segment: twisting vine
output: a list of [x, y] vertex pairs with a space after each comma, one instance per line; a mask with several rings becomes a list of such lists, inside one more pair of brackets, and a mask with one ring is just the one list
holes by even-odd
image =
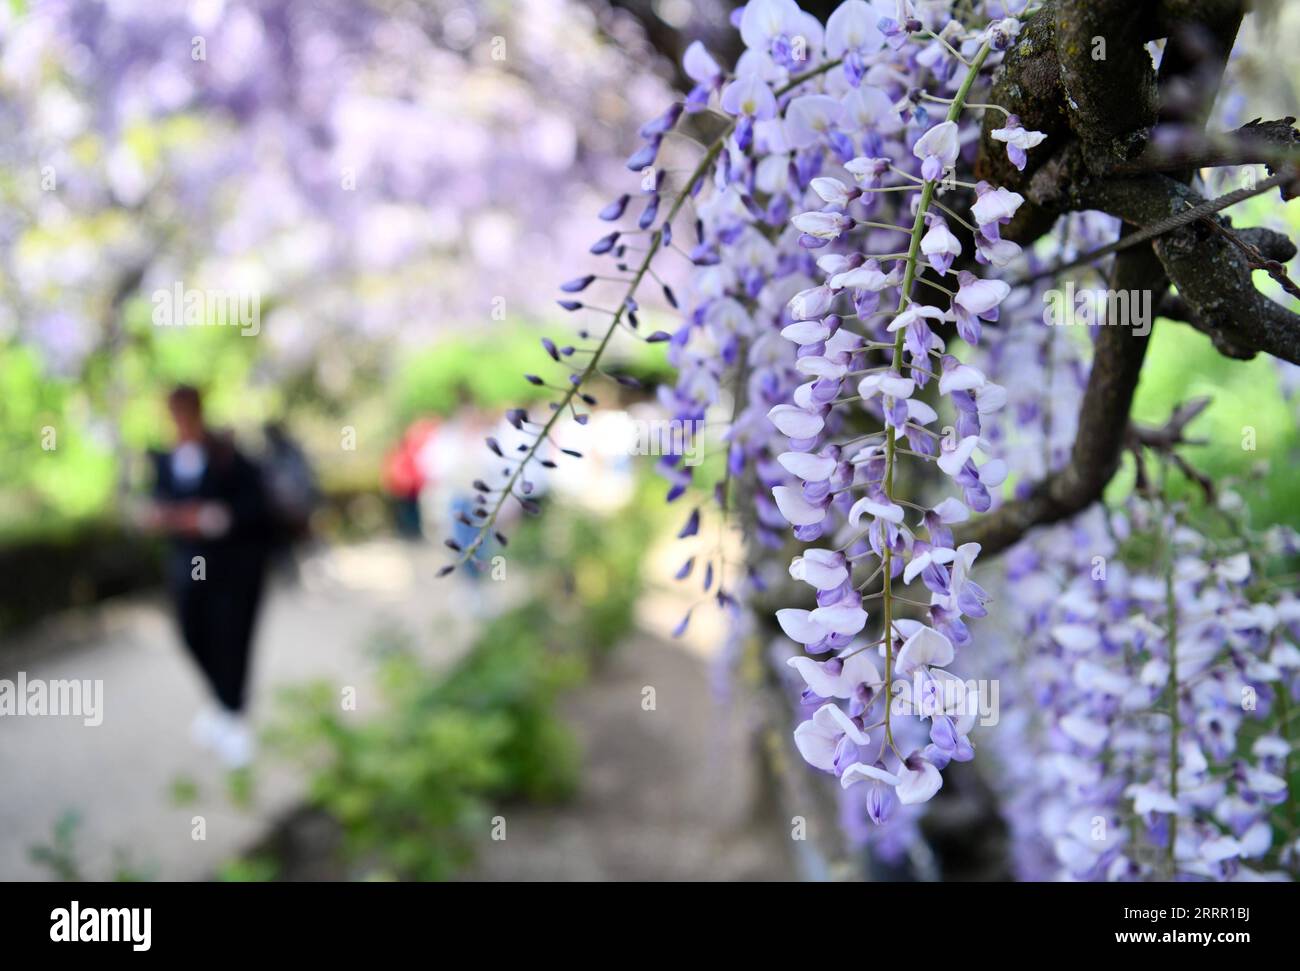
[[[529, 462], [548, 463], [552, 460], [539, 458], [539, 449], [548, 440], [556, 423], [565, 413], [576, 413], [575, 396], [592, 405], [595, 401], [581, 390], [598, 371], [601, 359], [624, 319], [636, 307], [635, 296], [656, 255], [671, 239], [673, 221], [689, 198], [696, 192], [737, 124], [729, 121], [708, 144], [703, 156], [674, 199], [661, 226], [651, 233], [648, 247], [616, 309], [612, 311], [612, 320], [591, 354], [586, 367], [571, 378], [559, 401], [551, 404], [552, 415], [542, 424], [532, 422], [522, 408], [511, 411], [508, 416], [513, 426], [524, 432], [525, 426], [536, 427], [533, 443], [517, 458], [505, 455], [493, 438], [486, 443], [496, 456], [514, 464], [513, 469], [507, 468], [505, 484], [495, 488], [480, 481], [474, 484], [480, 500], [473, 513], [478, 521], [475, 537], [465, 545], [449, 539], [445, 543], [458, 554], [456, 560], [437, 571], [442, 578], [473, 557], [491, 535], [504, 547], [507, 539], [494, 528], [507, 499], [513, 497], [529, 512], [533, 507], [527, 497], [519, 497], [514, 490]], [[662, 116], [641, 131], [656, 151], [663, 136], [672, 130], [684, 106], [676, 103]], [[774, 95], [779, 98], [839, 65], [836, 58], [789, 79]], [[598, 255], [616, 251], [613, 242], [620, 236], [617, 232], [598, 240], [591, 250]], [[547, 337], [542, 343], [553, 360], [572, 355], [574, 348], [558, 346]], [[639, 152], [630, 159], [628, 167], [634, 171], [653, 163], [655, 155]], [[601, 218], [617, 220], [623, 215], [626, 197], [603, 210]], [[579, 292], [596, 279], [594, 274], [574, 280], [564, 288], [570, 292]], [[559, 305], [569, 311], [592, 309], [575, 300], [562, 300]], [[645, 339], [656, 344], [668, 335], [658, 332]], [[490, 508], [485, 506], [486, 497], [496, 494]], [[667, 285], [663, 286], [670, 303], [675, 302]], [[574, 459], [582, 455], [560, 449]], [[650, 205], [657, 209], [657, 195]]]

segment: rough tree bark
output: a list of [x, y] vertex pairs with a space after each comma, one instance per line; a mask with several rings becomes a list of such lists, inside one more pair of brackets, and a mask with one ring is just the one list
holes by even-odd
[[[1247, 126], [1226, 136], [1207, 136], [1203, 130], [1244, 12], [1243, 0], [1168, 0], [1139, 5], [1124, 0], [1051, 0], [1028, 24], [1000, 70], [991, 99], [1020, 115], [1027, 127], [1047, 132], [1052, 151], [1035, 158], [1022, 174], [1006, 161], [1003, 146], [990, 137], [1002, 118], [987, 116], [977, 171], [981, 177], [1021, 192], [1028, 200], [1005, 235], [1026, 245], [1048, 230], [1059, 216], [1072, 211], [1099, 210], [1121, 218], [1128, 232], [1185, 211], [1202, 200], [1189, 186], [1195, 165], [1256, 161], [1295, 166], [1288, 153], [1300, 139], [1289, 120]], [[1239, 359], [1261, 351], [1300, 364], [1300, 318], [1254, 288], [1251, 260], [1232, 240], [1231, 222], [1217, 215], [1188, 223], [1117, 256], [1111, 284], [1117, 290], [1152, 290], [1156, 305], [1208, 334], [1222, 354]], [[1118, 467], [1129, 427], [1129, 413], [1148, 342], [1124, 327], [1102, 327], [1099, 332], [1093, 367], [1081, 408], [1077, 437], [1067, 466], [1053, 472], [1024, 499], [1010, 502], [962, 530], [959, 540], [980, 542], [988, 555], [1014, 544], [1033, 528], [1074, 515], [1098, 500]], [[1268, 260], [1285, 261], [1296, 255], [1294, 245], [1270, 232], [1245, 230], [1236, 237], [1250, 240]], [[1152, 134], [1157, 126], [1173, 126], [1181, 145], [1171, 152], [1153, 145]], [[1154, 70], [1144, 44], [1159, 37], [1168, 37], [1159, 73]], [[1171, 281], [1178, 295], [1166, 294]]]

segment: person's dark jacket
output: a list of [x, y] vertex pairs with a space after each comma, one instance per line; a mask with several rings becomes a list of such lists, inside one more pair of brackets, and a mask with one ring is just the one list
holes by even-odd
[[173, 535], [169, 537], [168, 580], [173, 583], [189, 582], [195, 556], [204, 556], [208, 582], [224, 585], [223, 581], [245, 570], [258, 571], [265, 554], [271, 525], [266, 495], [258, 467], [239, 451], [227, 435], [209, 434], [205, 442], [206, 464], [202, 475], [193, 483], [177, 481], [173, 475], [170, 452], [151, 452], [154, 469], [153, 498], [160, 503], [195, 501], [220, 502], [231, 516], [228, 531], [217, 537]]

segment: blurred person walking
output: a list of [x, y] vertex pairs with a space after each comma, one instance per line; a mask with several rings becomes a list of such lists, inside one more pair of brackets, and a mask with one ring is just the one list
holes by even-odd
[[310, 540], [312, 533], [312, 517], [321, 502], [321, 492], [316, 473], [304, 449], [291, 435], [285, 425], [279, 422], [267, 422], [263, 427], [265, 444], [260, 463], [268, 507], [269, 527], [269, 564], [291, 578], [299, 575], [296, 549]]
[[430, 440], [438, 436], [439, 424], [429, 419], [419, 419], [407, 427], [400, 440], [385, 456], [383, 470], [383, 488], [392, 498], [395, 525], [399, 535], [408, 539], [419, 539], [423, 537], [420, 497], [426, 485], [425, 471], [421, 467], [419, 456]]
[[[469, 402], [462, 392], [462, 402], [455, 414], [440, 426], [438, 434], [425, 442], [415, 458], [423, 481], [420, 502], [429, 535], [450, 535], [453, 541], [466, 549], [479, 533], [473, 514], [476, 507], [474, 481], [491, 477], [497, 463], [487, 461], [488, 452], [483, 443], [491, 427], [489, 418]], [[464, 576], [477, 579], [487, 566], [487, 546], [480, 546], [461, 569]]]
[[204, 422], [201, 398], [196, 388], [181, 385], [168, 394], [167, 403], [175, 430], [176, 446], [169, 452], [152, 452], [154, 467], [153, 502], [143, 517], [145, 524], [169, 537], [165, 576], [183, 640], [217, 702], [215, 710], [200, 711], [191, 730], [196, 742], [211, 749], [231, 768], [240, 768], [251, 762], [254, 742], [245, 722], [246, 688], [255, 625], [262, 596], [271, 525], [266, 496], [258, 468], [237, 449], [231, 436], [211, 430]]

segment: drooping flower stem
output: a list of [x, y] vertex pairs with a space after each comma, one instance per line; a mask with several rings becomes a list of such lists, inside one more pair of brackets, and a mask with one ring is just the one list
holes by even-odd
[[[663, 224], [651, 234], [642, 261], [634, 273], [601, 340], [591, 353], [587, 364], [564, 392], [550, 416], [516, 466], [498, 495], [495, 503], [480, 524], [476, 536], [460, 553], [454, 565], [458, 566], [469, 560], [482, 545], [492, 530], [507, 499], [512, 495], [525, 467], [534, 460], [542, 442], [547, 441], [556, 422], [570, 409], [572, 402], [589, 379], [598, 371], [601, 358], [621, 323], [644, 277], [651, 272], [651, 263], [660, 250], [664, 235], [663, 225], [670, 225], [692, 194], [694, 189], [716, 160], [726, 140], [736, 126], [732, 120], [718, 132], [674, 199]], [[840, 59], [833, 59], [803, 73], [792, 77], [774, 93], [779, 98], [807, 81], [823, 74], [841, 63]]]
[[[1284, 758], [1282, 778], [1290, 780], [1292, 775], [1294, 748], [1290, 723], [1292, 714], [1288, 711], [1289, 687], [1280, 680], [1274, 683], [1277, 700], [1279, 733], [1287, 745], [1287, 753]], [[1287, 832], [1288, 836], [1295, 837], [1295, 822], [1300, 818], [1296, 812], [1294, 787], [1288, 785], [1286, 794], [1284, 819], [1288, 827]], [[1300, 861], [1292, 860], [1289, 868], [1294, 876], [1300, 873]], [[1276, 630], [1269, 638], [1270, 651], [1276, 639]]]
[[[926, 226], [925, 218], [930, 208], [936, 185], [934, 181], [925, 181], [912, 228], [898, 304], [895, 313], [900, 314], [905, 310], [915, 281], [920, 245]], [[882, 601], [883, 629], [886, 652], [886, 667], [884, 682], [888, 694], [892, 685], [893, 663], [893, 631], [895, 598], [892, 591], [893, 561], [892, 543], [885, 542], [884, 547]], [[967, 73], [949, 108], [946, 120], [954, 123], [960, 115], [973, 84], [991, 48], [987, 40], [979, 49], [969, 66]], [[891, 423], [886, 431], [884, 489], [890, 502], [894, 502], [894, 472], [896, 452], [896, 430]], [[892, 370], [900, 372], [903, 362], [905, 329], [901, 328], [896, 332], [892, 357]], [[885, 743], [895, 749], [891, 723], [891, 698], [887, 696], [884, 715]]]
[[775, 96], [779, 98], [801, 84], [831, 70], [842, 63], [842, 58], [835, 58], [825, 62], [817, 67], [803, 73], [791, 77], [786, 84], [774, 91]]
[[[1172, 543], [1166, 538], [1167, 560], [1165, 574], [1167, 645], [1169, 669], [1168, 679], [1170, 726], [1169, 770], [1170, 774], [1170, 796], [1176, 803], [1178, 796], [1178, 749], [1180, 729], [1180, 718], [1178, 688], [1178, 665], [1177, 654], [1178, 620], [1177, 604], [1174, 586], [1174, 556]], [[1168, 861], [1170, 870], [1169, 879], [1176, 878], [1175, 846], [1177, 833], [1177, 813], [1169, 813], [1169, 830]], [[1168, 536], [1174, 533], [1171, 523]]]
[[[646, 253], [601, 340], [590, 356], [588, 363], [566, 390], [526, 453], [518, 463], [498, 496], [495, 504], [483, 520], [473, 541], [467, 545], [457, 561], [457, 566], [468, 560], [482, 544], [493, 527], [506, 500], [511, 495], [524, 469], [534, 458], [542, 443], [548, 440], [553, 426], [568, 409], [581, 388], [597, 370], [600, 359], [621, 322], [631, 299], [635, 294], [659, 247], [663, 233], [662, 228], [653, 233]], [[669, 221], [674, 216], [694, 183], [715, 155], [721, 143], [720, 139], [710, 150], [675, 202], [669, 216]]]

